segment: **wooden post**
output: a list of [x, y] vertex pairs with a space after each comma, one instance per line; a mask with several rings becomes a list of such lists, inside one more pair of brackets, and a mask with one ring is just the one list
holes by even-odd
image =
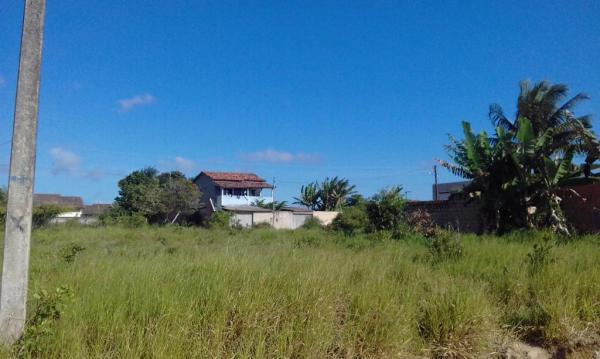
[[32, 207], [35, 163], [41, 62], [45, 5], [45, 0], [26, 0], [25, 5], [15, 111], [11, 155], [4, 243], [4, 256], [0, 297], [0, 341], [6, 345], [13, 344], [23, 334], [26, 318], [26, 308], [30, 243], [32, 220]]

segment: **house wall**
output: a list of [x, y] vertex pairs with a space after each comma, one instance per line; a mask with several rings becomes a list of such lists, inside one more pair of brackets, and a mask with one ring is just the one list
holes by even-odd
[[198, 187], [202, 193], [201, 200], [203, 207], [203, 212], [208, 213], [212, 213], [212, 207], [210, 203], [210, 199], [212, 199], [214, 204], [217, 205], [217, 195], [221, 195], [216, 193], [214, 182], [204, 175], [200, 175], [194, 182]]

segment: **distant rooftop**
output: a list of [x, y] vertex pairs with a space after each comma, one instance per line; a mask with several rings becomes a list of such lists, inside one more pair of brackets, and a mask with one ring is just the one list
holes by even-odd
[[82, 198], [78, 196], [64, 196], [57, 194], [34, 194], [33, 201], [33, 206], [54, 205], [68, 208], [77, 209], [81, 209], [84, 207]]

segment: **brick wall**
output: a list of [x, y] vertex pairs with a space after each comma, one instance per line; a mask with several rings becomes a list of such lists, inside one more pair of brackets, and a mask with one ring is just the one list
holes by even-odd
[[479, 210], [479, 204], [475, 201], [469, 201], [461, 199], [451, 199], [453, 200], [433, 201], [412, 201], [407, 204], [407, 212], [411, 212], [419, 209], [428, 212], [431, 216], [433, 220], [438, 226], [446, 228], [452, 228], [458, 231], [468, 233], [482, 233], [484, 230], [483, 220]]
[[[407, 210], [409, 212], [419, 209], [423, 210], [429, 213], [436, 224], [443, 227], [450, 227], [462, 232], [482, 233], [484, 229], [483, 219], [479, 212], [479, 207], [476, 201], [469, 202], [462, 199], [455, 199], [443, 201], [413, 201], [408, 203]], [[559, 194], [563, 200], [561, 204], [566, 217], [570, 225], [573, 226], [578, 233], [600, 233], [600, 184], [589, 184], [561, 190]]]
[[566, 217], [570, 224], [580, 233], [596, 233], [600, 232], [600, 184], [589, 184], [561, 190], [560, 195], [563, 200], [561, 204]]

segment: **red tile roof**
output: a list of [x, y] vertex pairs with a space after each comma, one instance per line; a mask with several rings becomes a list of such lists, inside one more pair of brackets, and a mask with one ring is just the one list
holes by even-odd
[[201, 172], [197, 177], [204, 175], [211, 179], [216, 184], [224, 188], [272, 188], [273, 186], [265, 181], [264, 179], [253, 173], [229, 172]]
[[253, 173], [229, 172], [201, 172], [203, 173], [213, 180], [236, 181], [251, 181], [264, 182], [266, 181]]

